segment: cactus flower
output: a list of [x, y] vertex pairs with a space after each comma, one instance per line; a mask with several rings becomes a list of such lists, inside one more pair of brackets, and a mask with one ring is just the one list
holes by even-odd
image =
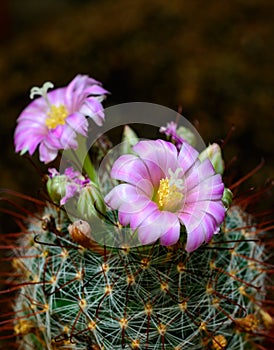
[[166, 246], [175, 244], [179, 239], [182, 225], [186, 231], [187, 235], [186, 250], [190, 252], [198, 248], [202, 243], [210, 241], [214, 233], [216, 233], [224, 219], [225, 209], [222, 203], [222, 198], [224, 187], [220, 174], [216, 174], [210, 161], [206, 159], [201, 162], [197, 151], [184, 141], [179, 152], [172, 143], [161, 140], [148, 140], [139, 142], [132, 147], [135, 154], [121, 155], [114, 163], [111, 172], [113, 178], [124, 182], [116, 186], [106, 195], [105, 200], [109, 207], [118, 210], [119, 221], [123, 225], [130, 225], [131, 230], [137, 230], [139, 239], [142, 244], [151, 244], [159, 239], [161, 244]]
[[76, 171], [71, 167], [66, 168], [64, 174], [60, 174], [57, 170], [53, 168], [49, 170], [50, 175], [47, 184], [47, 190], [52, 200], [56, 203], [62, 205], [66, 204], [67, 201], [80, 193], [81, 189], [90, 184], [90, 180], [82, 175], [80, 172]]
[[98, 186], [87, 177], [82, 175], [80, 172], [76, 171], [71, 167], [65, 169], [64, 174], [60, 174], [55, 168], [49, 169], [49, 177], [47, 183], [47, 191], [53, 202], [62, 206], [66, 204], [69, 200], [74, 199], [76, 200], [77, 215], [86, 220], [91, 219], [94, 215], [99, 216], [105, 213], [105, 205]]
[[88, 122], [86, 117], [90, 117], [98, 126], [102, 125], [104, 118], [103, 108], [101, 102], [107, 92], [99, 82], [85, 75], [77, 75], [66, 87], [58, 88], [48, 92], [48, 89], [53, 87], [53, 84], [49, 82], [45, 83], [42, 88], [34, 87], [31, 91], [30, 97], [32, 98], [36, 95], [41, 95], [26, 107], [18, 117], [14, 140], [16, 152], [23, 154], [27, 152], [32, 155], [39, 145], [39, 155], [42, 162], [47, 163], [55, 159], [60, 149], [76, 149], [78, 145], [76, 138], [77, 133], [87, 136]]
[[172, 144], [173, 142], [179, 151], [183, 143], [186, 142], [193, 146], [195, 146], [196, 142], [196, 139], [194, 133], [189, 129], [183, 126], [178, 127], [177, 123], [176, 123], [172, 121], [168, 123], [167, 123], [166, 127], [162, 126], [159, 130], [160, 133], [164, 133], [167, 136], [168, 140], [172, 141]]

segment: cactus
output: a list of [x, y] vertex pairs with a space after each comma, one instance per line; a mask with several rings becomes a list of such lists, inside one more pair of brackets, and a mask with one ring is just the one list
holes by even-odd
[[[137, 349], [148, 350], [197, 350], [201, 349], [222, 350], [264, 349], [263, 342], [270, 334], [273, 323], [271, 312], [267, 309], [269, 276], [272, 270], [269, 261], [269, 252], [263, 239], [270, 226], [268, 221], [265, 227], [253, 222], [253, 218], [240, 206], [247, 201], [232, 199], [231, 188], [224, 189], [221, 175], [225, 169], [219, 146], [214, 144], [201, 154], [185, 141], [187, 128], [178, 136], [175, 123], [171, 123], [162, 130], [175, 144], [161, 140], [139, 142], [136, 134], [126, 126], [123, 138], [123, 148], [127, 154], [115, 161], [111, 170], [107, 162], [103, 172], [103, 180], [100, 185], [94, 164], [86, 157], [83, 162], [84, 175], [70, 166], [62, 176], [56, 169], [50, 169], [45, 188], [47, 192], [44, 202], [21, 195], [19, 196], [38, 206], [32, 213], [19, 205], [23, 214], [13, 213], [19, 221], [20, 232], [5, 235], [3, 247], [13, 253], [7, 259], [12, 261], [13, 269], [6, 281], [8, 288], [1, 293], [12, 296], [13, 310], [3, 315], [2, 328], [6, 333], [3, 337], [10, 338], [18, 350], [46, 349], [105, 350]], [[34, 89], [42, 96], [22, 112], [16, 132], [16, 151], [33, 153], [38, 144], [37, 138], [27, 140], [24, 133], [43, 131], [39, 149], [41, 162], [53, 161], [62, 148], [81, 148], [84, 144], [75, 133], [87, 137], [86, 112], [99, 126], [104, 118], [98, 95], [107, 93], [98, 82], [80, 74], [65, 88], [47, 93], [48, 86]], [[97, 142], [97, 156], [93, 153], [94, 163], [100, 163], [111, 144], [105, 134]], [[139, 179], [146, 190], [128, 199], [125, 195], [133, 193], [135, 179]], [[128, 245], [131, 240], [123, 241], [125, 229], [133, 235], [137, 234], [141, 244]], [[150, 218], [166, 218], [164, 225], [148, 226]], [[120, 240], [118, 245], [111, 240], [100, 240], [100, 236], [109, 237], [113, 232]], [[100, 227], [108, 231], [96, 231], [95, 217], [105, 223]], [[140, 215], [152, 207], [158, 216], [149, 214], [140, 220]], [[32, 121], [33, 115], [41, 106], [39, 123]], [[119, 184], [113, 189], [114, 180], [129, 180], [130, 184]], [[116, 197], [122, 187], [125, 203], [119, 202]], [[131, 163], [138, 167], [137, 175], [130, 178], [132, 174]], [[137, 229], [132, 228], [135, 219], [138, 215]], [[98, 112], [97, 116], [93, 114], [93, 102]], [[147, 231], [148, 227], [155, 227], [155, 232]], [[75, 106], [82, 112], [75, 115]], [[154, 174], [148, 172], [151, 163]], [[140, 159], [143, 152], [146, 156], [145, 160]], [[111, 191], [103, 198], [101, 193]], [[189, 207], [198, 211], [189, 213]], [[76, 204], [65, 207], [66, 202]], [[196, 221], [193, 226], [192, 213]], [[55, 140], [56, 131], [60, 137]], [[88, 106], [83, 106], [85, 99]]]
[[[265, 246], [259, 241], [260, 236], [251, 222], [251, 218], [237, 206], [232, 206], [227, 213], [221, 234], [215, 235], [209, 246], [204, 246], [189, 254], [183, 249], [182, 242], [168, 248], [157, 244], [133, 248], [109, 249], [88, 240], [80, 246], [77, 237], [70, 234], [68, 230], [69, 221], [64, 212], [55, 206], [47, 204], [40, 217], [34, 216], [28, 219], [28, 226], [20, 235], [13, 262], [17, 278], [12, 282], [18, 291], [14, 303], [14, 313], [12, 321], [20, 350], [40, 349], [174, 349], [255, 349], [263, 334], [273, 324], [270, 315], [263, 309], [267, 271]], [[77, 229], [80, 236], [85, 227], [79, 224], [71, 229]]]

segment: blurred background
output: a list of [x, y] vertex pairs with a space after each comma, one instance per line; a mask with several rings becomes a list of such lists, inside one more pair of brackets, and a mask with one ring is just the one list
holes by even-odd
[[241, 176], [258, 165], [263, 158], [265, 162], [263, 169], [252, 178], [252, 185], [260, 185], [273, 174], [273, 114], [274, 76], [273, 72], [274, 52], [273, 46], [274, 26], [274, 2], [267, 0], [243, 0], [225, 1], [213, 0], [206, 3], [202, 0], [148, 0], [127, 1], [123, 0], [58, 0], [39, 1], [1, 0], [0, 11], [0, 80], [2, 85], [0, 89], [0, 105], [1, 159], [0, 186], [35, 194], [40, 182], [40, 178], [25, 159], [14, 153], [13, 136], [17, 116], [29, 102], [29, 89], [35, 85], [41, 86], [47, 80], [54, 82], [56, 87], [65, 85], [78, 73], [88, 74], [102, 82], [111, 93], [104, 106], [126, 102], [143, 101], [161, 104], [176, 110], [181, 106], [183, 115], [196, 125], [205, 142], [224, 139], [234, 124], [235, 129], [224, 151], [226, 160], [237, 157], [234, 168], [236, 175]]
[[[256, 167], [264, 159], [265, 163], [262, 169], [248, 181], [247, 187], [259, 187], [273, 176], [273, 157], [274, 139], [273, 135], [274, 55], [273, 39], [274, 35], [274, 1], [268, 0], [213, 0], [209, 1], [199, 0], [100, 0], [49, 0], [45, 1], [29, 0], [0, 0], [0, 138], [1, 156], [0, 187], [9, 188], [37, 197], [41, 183], [39, 173], [35, 171], [27, 160], [14, 153], [13, 134], [17, 117], [21, 111], [29, 102], [29, 91], [32, 86], [41, 86], [44, 81], [53, 81], [56, 87], [65, 85], [78, 73], [87, 74], [101, 81], [111, 94], [105, 103], [105, 107], [125, 102], [142, 101], [160, 104], [175, 110], [181, 107], [183, 116], [195, 124], [206, 143], [225, 139], [232, 127], [236, 127], [224, 149], [224, 156], [228, 163], [235, 156], [230, 172], [239, 178]], [[1, 226], [4, 231], [9, 231], [8, 217], [2, 215]], [[269, 194], [264, 203], [270, 206], [274, 203]]]

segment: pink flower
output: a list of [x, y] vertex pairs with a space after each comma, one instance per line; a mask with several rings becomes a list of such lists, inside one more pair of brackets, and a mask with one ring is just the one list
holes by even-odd
[[58, 203], [60, 202], [60, 205], [64, 205], [67, 201], [75, 196], [79, 195], [82, 189], [89, 185], [91, 183], [89, 179], [83, 176], [80, 172], [76, 171], [71, 167], [68, 168], [66, 168], [64, 174], [61, 175], [55, 168], [51, 168], [47, 171], [49, 171], [49, 178], [47, 184], [47, 189], [49, 194], [54, 201]]
[[183, 143], [179, 152], [172, 143], [161, 140], [154, 141], [140, 141], [132, 148], [137, 155], [129, 154], [120, 156], [115, 162], [111, 171], [111, 176], [116, 179], [125, 182], [114, 187], [104, 199], [111, 209], [117, 210], [120, 223], [125, 226], [130, 225], [131, 230], [137, 230], [139, 239], [142, 244], [150, 244], [160, 239], [161, 245], [173, 245], [179, 240], [181, 225], [185, 227], [187, 234], [186, 250], [190, 252], [196, 249], [204, 242], [209, 242], [213, 234], [217, 232], [224, 219], [225, 209], [222, 203], [222, 197], [224, 186], [221, 176], [215, 173], [211, 162], [207, 159], [202, 162], [198, 159], [199, 153], [187, 143]]
[[186, 140], [179, 136], [177, 132], [177, 123], [176, 123], [172, 121], [166, 124], [168, 125], [165, 127], [162, 126], [159, 131], [159, 132], [163, 133], [167, 136], [170, 137], [176, 146], [179, 151], [182, 145]]
[[76, 149], [78, 145], [76, 139], [77, 133], [86, 136], [88, 128], [88, 122], [86, 117], [90, 117], [98, 126], [102, 125], [104, 118], [103, 108], [101, 102], [107, 92], [99, 82], [85, 75], [77, 75], [67, 86], [47, 92], [48, 89], [54, 86], [50, 83], [45, 83], [41, 89], [36, 87], [31, 90], [31, 98], [36, 94], [42, 95], [27, 106], [22, 112], [17, 120], [18, 124], [16, 128], [14, 140], [15, 144], [16, 152], [33, 154], [39, 145], [40, 161], [47, 163], [55, 159], [59, 150], [66, 149]]

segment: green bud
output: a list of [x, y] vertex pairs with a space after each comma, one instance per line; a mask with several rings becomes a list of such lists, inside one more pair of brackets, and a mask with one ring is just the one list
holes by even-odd
[[86, 220], [90, 220], [94, 216], [96, 216], [100, 218], [104, 215], [106, 211], [106, 207], [103, 199], [101, 193], [96, 184], [91, 182], [91, 183], [82, 188], [80, 192], [79, 197], [77, 204], [77, 208], [79, 216], [83, 219]]
[[227, 209], [229, 208], [232, 202], [233, 197], [233, 193], [232, 192], [229, 188], [225, 188], [223, 194], [222, 201], [224, 205], [226, 208]]
[[187, 143], [194, 147], [196, 144], [196, 137], [194, 133], [189, 129], [183, 126], [181, 126], [176, 130], [176, 134], [180, 137], [187, 141]]
[[59, 204], [60, 204], [60, 200], [64, 197], [66, 193], [67, 179], [66, 175], [56, 175], [52, 177], [49, 177], [47, 182], [46, 185], [47, 190], [50, 197], [54, 203]]
[[139, 140], [137, 134], [133, 131], [134, 130], [127, 125], [124, 128], [123, 134], [122, 137], [122, 154], [128, 154], [132, 153], [132, 148]]
[[213, 144], [208, 146], [205, 150], [200, 153], [199, 157], [200, 161], [202, 161], [208, 158], [211, 162], [214, 168], [216, 173], [218, 173], [222, 175], [224, 171], [224, 162], [222, 156], [221, 148], [220, 147], [217, 143], [213, 143]]

